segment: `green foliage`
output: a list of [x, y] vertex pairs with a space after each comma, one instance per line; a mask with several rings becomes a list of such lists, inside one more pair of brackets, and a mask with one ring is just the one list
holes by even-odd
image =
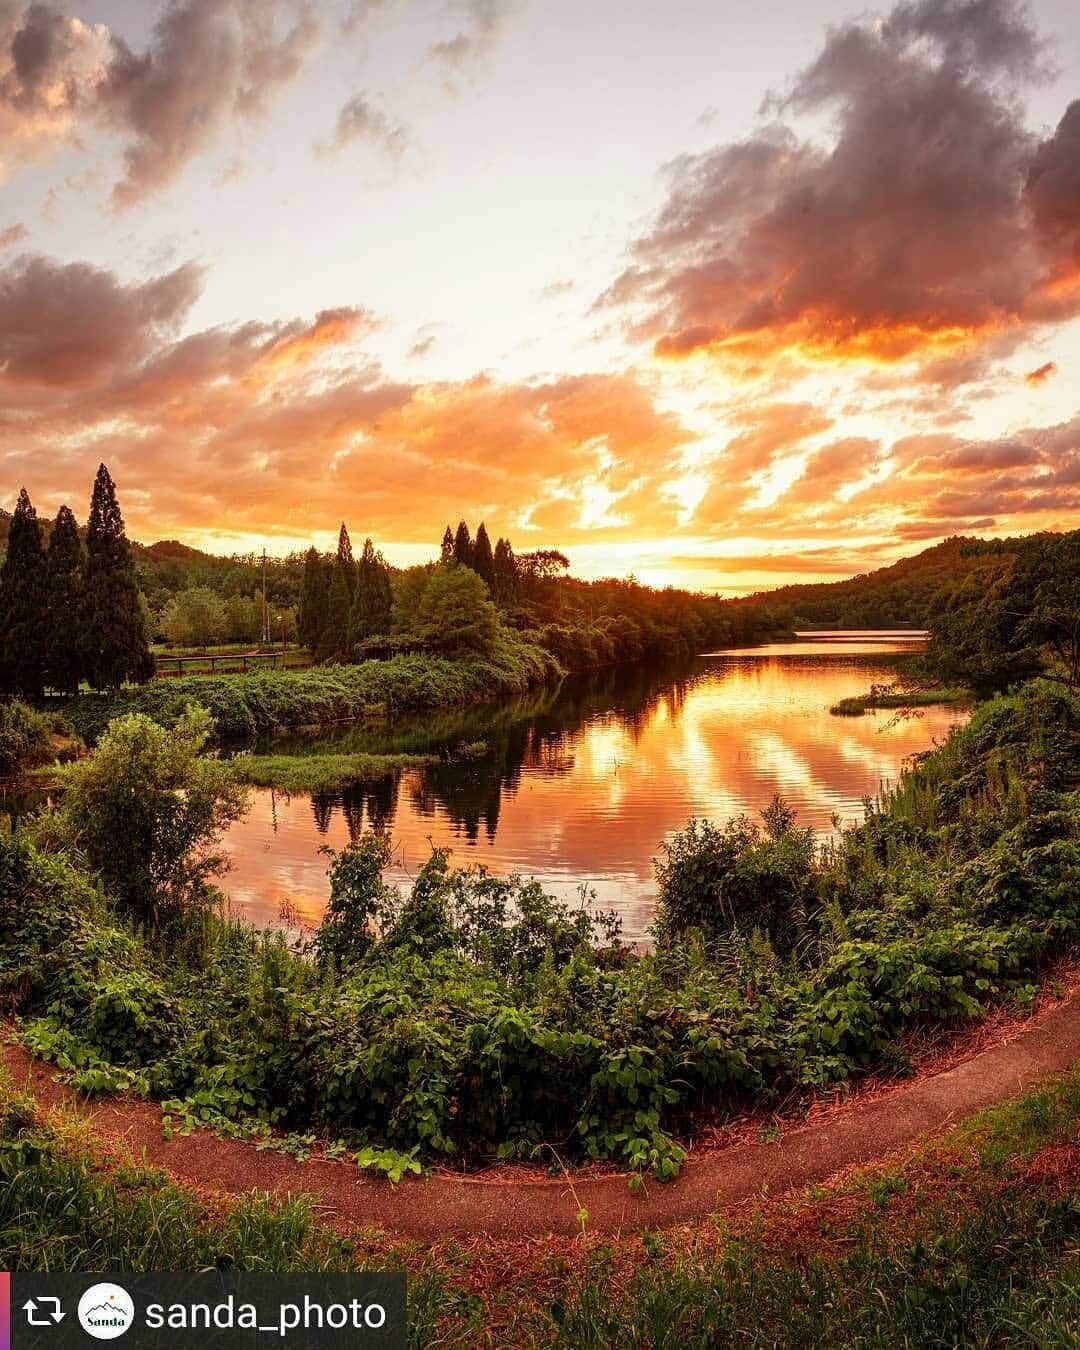
[[450, 652], [470, 651], [486, 654], [493, 649], [500, 635], [500, 623], [497, 609], [489, 597], [486, 586], [479, 574], [469, 567], [453, 565], [434, 569], [427, 582], [417, 612], [415, 635], [432, 649]]
[[114, 486], [106, 466], [101, 464], [95, 481], [87, 530], [85, 582], [80, 627], [86, 678], [94, 689], [113, 689], [129, 681], [145, 681], [153, 674], [153, 659], [149, 647], [145, 604], [140, 594]]
[[19, 700], [0, 702], [0, 776], [9, 776], [50, 762], [54, 758], [50, 719]]
[[341, 722], [377, 713], [387, 715], [475, 702], [509, 694], [522, 694], [560, 672], [549, 655], [511, 633], [502, 632], [489, 653], [452, 659], [425, 654], [400, 655], [390, 660], [294, 671], [264, 669], [236, 675], [191, 676], [162, 680], [104, 697], [83, 694], [66, 706], [66, 714], [85, 741], [94, 742], [111, 720], [131, 712], [140, 712], [167, 728], [176, 725], [190, 703], [198, 703], [210, 712], [214, 735], [220, 739], [246, 739], [277, 729]]
[[42, 637], [47, 591], [46, 570], [39, 523], [27, 493], [24, 488], [20, 493], [9, 531], [7, 551], [0, 574], [0, 693], [18, 693], [30, 698], [40, 698], [43, 691], [45, 650]]
[[495, 574], [494, 557], [489, 537], [484, 522], [480, 522], [473, 546], [470, 565], [483, 580], [488, 589], [489, 593], [494, 594], [495, 588]]
[[338, 791], [351, 785], [380, 782], [405, 769], [424, 767], [434, 761], [435, 756], [406, 754], [340, 754], [315, 753], [299, 755], [240, 755], [230, 762], [239, 781], [258, 786], [278, 788], [288, 793], [314, 793]]
[[945, 679], [958, 679], [983, 690], [1002, 690], [1017, 681], [1046, 668], [1048, 659], [1056, 660], [1066, 681], [1074, 686], [1080, 683], [1080, 530], [1069, 534], [1036, 536], [998, 562], [990, 573], [974, 574], [944, 589], [933, 601], [929, 621], [931, 640], [925, 658], [928, 668]]
[[389, 631], [393, 596], [389, 569], [381, 554], [376, 551], [370, 538], [367, 538], [357, 568], [357, 580], [350, 620], [350, 641], [353, 646], [364, 640]]
[[326, 624], [329, 599], [329, 586], [328, 565], [316, 549], [310, 548], [305, 555], [302, 585], [297, 622], [299, 639], [313, 653], [322, 648], [322, 635]]
[[658, 890], [656, 932], [660, 942], [678, 941], [697, 931], [711, 943], [738, 926], [748, 931], [759, 926], [774, 943], [781, 941], [804, 919], [811, 896], [815, 850], [814, 831], [795, 829], [794, 816], [778, 797], [763, 814], [765, 833], [747, 816], [739, 816], [720, 828], [707, 821], [692, 820], [686, 829], [662, 844], [663, 857], [656, 864]]
[[192, 705], [169, 733], [145, 716], [133, 714], [113, 722], [90, 757], [65, 769], [62, 805], [42, 823], [43, 838], [77, 851], [102, 879], [109, 894], [141, 920], [156, 928], [188, 907], [204, 905], [213, 896], [208, 883], [224, 869], [224, 858], [213, 849], [225, 827], [244, 813], [246, 796], [229, 764], [202, 755], [211, 728], [205, 710]]
[[[1003, 998], [1029, 1000], [1044, 962], [1080, 938], [1080, 699], [1060, 684], [1040, 682], [978, 706], [969, 724], [912, 767], [894, 792], [869, 805], [865, 822], [822, 851], [777, 802], [759, 825], [744, 818], [723, 828], [699, 821], [671, 840], [660, 865], [659, 945], [653, 953], [628, 953], [592, 911], [559, 904], [533, 882], [452, 869], [447, 853], [437, 850], [404, 894], [385, 880], [390, 845], [383, 836], [363, 836], [331, 861], [331, 905], [311, 959], [283, 942], [200, 914], [174, 926], [167, 951], [152, 933], [142, 939], [66, 855], [43, 853], [21, 840], [0, 841], [0, 984], [19, 1005], [43, 1051], [103, 1084], [111, 1072], [136, 1074], [153, 1094], [178, 1103], [173, 1117], [240, 1131], [277, 1127], [300, 1136], [324, 1130], [357, 1146], [426, 1160], [535, 1157], [554, 1144], [568, 1159], [607, 1158], [663, 1178], [675, 1174], [695, 1124], [800, 1095], [895, 1062], [898, 1038], [920, 1027], [960, 1025]], [[141, 743], [151, 732], [137, 721], [123, 736]], [[118, 896], [125, 878], [109, 876], [105, 890]], [[137, 868], [140, 850], [127, 843], [123, 855]], [[123, 777], [110, 746], [111, 779]]]
[[73, 617], [78, 615], [82, 601], [84, 557], [76, 520], [70, 509], [64, 506], [59, 511], [51, 532], [46, 559], [46, 609], [44, 614], [43, 673], [46, 686], [66, 695], [76, 694], [83, 672], [83, 655]]
[[214, 591], [205, 586], [180, 591], [173, 596], [163, 614], [160, 626], [168, 641], [175, 646], [205, 647], [221, 641], [229, 632], [229, 616], [223, 601]]

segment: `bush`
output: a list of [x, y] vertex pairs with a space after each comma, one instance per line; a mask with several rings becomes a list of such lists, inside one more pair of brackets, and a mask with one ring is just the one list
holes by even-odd
[[61, 806], [41, 823], [42, 839], [78, 852], [101, 878], [108, 893], [136, 918], [156, 928], [186, 908], [201, 905], [213, 896], [209, 882], [225, 868], [224, 858], [213, 849], [225, 827], [243, 814], [247, 797], [230, 764], [202, 756], [211, 723], [204, 709], [190, 707], [169, 733], [141, 714], [113, 721], [91, 757], [66, 768]]
[[0, 776], [10, 775], [48, 763], [54, 758], [50, 719], [19, 700], [0, 702]]
[[[898, 1038], [919, 1028], [960, 1025], [1003, 997], [1030, 998], [1044, 961], [1080, 938], [1079, 699], [1058, 687], [1039, 684], [978, 707], [970, 724], [916, 764], [862, 824], [822, 851], [777, 802], [759, 825], [742, 817], [724, 828], [699, 821], [671, 840], [660, 865], [659, 946], [639, 954], [616, 947], [602, 918], [547, 897], [535, 882], [452, 869], [447, 853], [437, 850], [404, 896], [384, 879], [389, 842], [367, 835], [331, 861], [332, 900], [311, 961], [282, 940], [213, 918], [179, 919], [168, 944], [135, 930], [67, 855], [45, 853], [25, 840], [0, 840], [0, 987], [33, 1021], [24, 1029], [35, 1049], [100, 1087], [122, 1074], [174, 1102], [173, 1117], [231, 1129], [321, 1129], [362, 1147], [408, 1159], [541, 1157], [549, 1143], [570, 1158], [608, 1158], [665, 1177], [678, 1170], [685, 1140], [703, 1122], [784, 1100], [896, 1062]], [[118, 746], [163, 746], [164, 734], [136, 717], [98, 748], [119, 782]], [[150, 775], [152, 800], [169, 800], [171, 790]]]

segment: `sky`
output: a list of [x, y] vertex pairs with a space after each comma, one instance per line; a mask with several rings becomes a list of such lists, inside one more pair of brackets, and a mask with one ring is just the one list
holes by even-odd
[[70, 6], [0, 0], [0, 505], [10, 509], [24, 484], [42, 516], [67, 503], [82, 517], [97, 462], [108, 462], [134, 539], [176, 539], [217, 552], [333, 546], [341, 519], [398, 565], [427, 558], [459, 517], [528, 548], [561, 547], [581, 576], [626, 575], [728, 594], [869, 570], [955, 534], [998, 536], [1080, 526], [1080, 7], [1070, 0], [910, 0], [865, 11], [844, 0], [592, 0], [66, 0]]

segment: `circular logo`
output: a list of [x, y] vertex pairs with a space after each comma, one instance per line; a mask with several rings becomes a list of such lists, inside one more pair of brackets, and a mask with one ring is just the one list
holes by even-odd
[[79, 1302], [77, 1313], [80, 1324], [90, 1337], [101, 1340], [111, 1340], [123, 1335], [134, 1322], [134, 1306], [130, 1295], [120, 1286], [108, 1283], [101, 1283], [93, 1286], [84, 1293]]

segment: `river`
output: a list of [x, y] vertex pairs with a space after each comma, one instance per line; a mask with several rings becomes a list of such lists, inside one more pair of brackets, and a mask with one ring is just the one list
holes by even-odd
[[457, 864], [484, 864], [495, 872], [537, 876], [551, 892], [572, 900], [585, 885], [602, 908], [620, 912], [626, 939], [641, 939], [651, 922], [654, 890], [652, 862], [662, 841], [696, 815], [717, 820], [762, 810], [778, 792], [797, 810], [799, 821], [824, 832], [861, 818], [863, 800], [897, 778], [906, 759], [940, 741], [967, 712], [934, 706], [906, 718], [887, 711], [856, 718], [830, 716], [829, 705], [893, 677], [896, 655], [913, 648], [910, 634], [809, 634], [797, 641], [704, 655], [666, 669], [616, 668], [495, 706], [436, 713], [383, 727], [348, 727], [324, 736], [278, 738], [262, 748], [289, 754], [340, 751], [439, 753], [470, 745], [470, 756], [392, 774], [374, 786], [315, 796], [254, 789], [249, 814], [232, 828], [225, 842], [232, 865], [223, 882], [235, 912], [262, 925], [317, 923], [329, 894], [323, 845], [338, 849], [365, 828], [387, 828], [395, 844], [394, 881], [406, 885], [435, 844], [451, 847]]

